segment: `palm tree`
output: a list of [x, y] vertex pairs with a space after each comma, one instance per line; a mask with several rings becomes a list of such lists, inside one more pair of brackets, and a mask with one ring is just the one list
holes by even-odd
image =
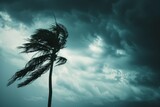
[[28, 42], [17, 48], [23, 49], [22, 53], [34, 53], [34, 54], [31, 60], [27, 62], [27, 63], [24, 68], [15, 73], [9, 80], [8, 84], [6, 85], [8, 86], [10, 85], [17, 80], [22, 80], [20, 79], [25, 78], [25, 81], [19, 83], [17, 87], [22, 87], [27, 85], [35, 80], [43, 74], [49, 71], [49, 88], [48, 103], [48, 107], [51, 107], [52, 95], [52, 75], [53, 67], [56, 66], [61, 65], [66, 63], [67, 59], [63, 57], [57, 55], [60, 49], [62, 49], [65, 47], [67, 36], [68, 38], [68, 33], [65, 27], [61, 24], [55, 23], [57, 24], [53, 25], [50, 29], [39, 29], [28, 39], [27, 40]]

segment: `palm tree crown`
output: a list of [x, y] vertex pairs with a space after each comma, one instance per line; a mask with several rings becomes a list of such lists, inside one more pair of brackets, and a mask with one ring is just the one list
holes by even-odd
[[57, 56], [57, 52], [61, 49], [65, 47], [67, 36], [68, 38], [68, 33], [65, 27], [61, 24], [56, 23], [56, 25], [54, 25], [49, 29], [39, 29], [28, 39], [27, 40], [28, 42], [17, 48], [23, 49], [22, 53], [30, 53], [35, 52], [35, 54], [31, 60], [27, 62], [27, 63], [24, 68], [15, 73], [9, 81], [7, 85], [9, 86], [10, 85], [17, 80], [19, 80], [25, 77], [26, 77], [26, 80], [18, 84], [18, 87], [22, 87], [27, 85], [38, 78], [39, 77], [43, 74], [47, 72], [53, 66], [53, 62], [55, 66], [64, 64], [67, 60], [66, 58], [59, 56]]

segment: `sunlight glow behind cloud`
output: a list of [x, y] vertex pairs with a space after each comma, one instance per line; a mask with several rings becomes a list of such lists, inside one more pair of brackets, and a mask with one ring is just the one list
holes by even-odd
[[103, 51], [103, 41], [101, 37], [99, 36], [97, 36], [89, 46], [89, 48], [92, 52], [93, 51], [94, 54], [101, 54]]

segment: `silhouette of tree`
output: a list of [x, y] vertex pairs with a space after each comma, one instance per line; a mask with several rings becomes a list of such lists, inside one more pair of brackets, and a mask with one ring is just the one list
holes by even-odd
[[26, 64], [24, 68], [17, 72], [10, 78], [8, 83], [7, 86], [11, 85], [11, 84], [17, 80], [21, 80], [22, 78], [26, 78], [26, 80], [20, 83], [19, 83], [17, 87], [22, 87], [27, 85], [35, 80], [43, 74], [49, 71], [49, 88], [48, 103], [48, 107], [51, 107], [52, 95], [52, 71], [54, 66], [58, 66], [66, 63], [67, 59], [63, 57], [57, 55], [60, 49], [62, 49], [65, 47], [67, 36], [68, 38], [68, 33], [65, 27], [61, 24], [55, 23], [57, 24], [53, 25], [50, 29], [39, 29], [28, 39], [27, 40], [28, 42], [17, 48], [23, 49], [22, 53], [30, 53], [34, 52], [35, 53], [30, 61]]

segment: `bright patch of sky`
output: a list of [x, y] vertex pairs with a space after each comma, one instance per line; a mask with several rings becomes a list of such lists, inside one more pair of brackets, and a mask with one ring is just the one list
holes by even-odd
[[101, 54], [103, 51], [103, 41], [101, 37], [97, 35], [96, 37], [89, 46], [89, 48], [95, 56], [96, 53], [97, 54]]

